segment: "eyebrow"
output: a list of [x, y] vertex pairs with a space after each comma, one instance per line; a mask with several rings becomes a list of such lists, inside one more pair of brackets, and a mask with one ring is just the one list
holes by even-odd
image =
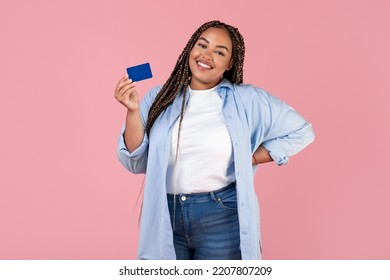
[[[220, 45], [215, 46], [218, 48], [222, 48], [229, 52], [229, 50], [226, 46]], [[208, 43], [209, 45], [210, 42], [206, 39], [204, 37], [200, 37], [199, 40], [202, 40]]]

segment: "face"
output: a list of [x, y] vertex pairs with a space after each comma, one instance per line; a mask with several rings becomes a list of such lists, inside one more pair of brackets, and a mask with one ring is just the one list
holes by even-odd
[[232, 54], [232, 43], [228, 31], [224, 29], [212, 27], [203, 32], [195, 44], [190, 53], [189, 60], [189, 66], [192, 73], [190, 83], [190, 87], [195, 90], [202, 90], [211, 88], [217, 85], [221, 81], [221, 77], [225, 71], [230, 69], [233, 65]]

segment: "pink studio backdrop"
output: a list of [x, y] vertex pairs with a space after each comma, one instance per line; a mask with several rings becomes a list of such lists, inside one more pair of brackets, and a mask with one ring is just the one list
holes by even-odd
[[262, 232], [265, 259], [390, 259], [389, 146], [389, 113], [390, 33], [389, 2], [384, 0], [278, 1], [229, 1], [217, 2], [202, 0], [189, 2], [177, 0], [153, 1], [48, 1], [0, 1], [0, 130], [0, 259], [136, 259], [140, 201], [136, 202], [144, 176], [130, 174], [117, 162], [116, 151], [117, 140], [126, 111], [113, 97], [115, 84], [125, 73], [125, 67], [150, 61], [155, 78], [138, 84], [142, 96], [151, 87], [164, 82], [172, 70], [177, 58], [193, 31], [206, 20], [220, 19], [238, 27], [246, 39], [247, 49], [244, 82], [255, 84], [288, 102], [313, 123], [317, 138], [313, 144], [283, 167], [267, 164], [260, 167], [255, 179], [256, 187], [261, 204]]

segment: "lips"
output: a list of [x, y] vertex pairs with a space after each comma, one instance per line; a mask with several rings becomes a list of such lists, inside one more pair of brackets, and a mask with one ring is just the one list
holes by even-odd
[[197, 60], [196, 62], [198, 66], [201, 66], [199, 67], [207, 69], [211, 69], [213, 68], [210, 64], [210, 63], [204, 60]]
[[202, 67], [210, 69], [211, 67], [201, 62], [198, 62], [198, 65]]

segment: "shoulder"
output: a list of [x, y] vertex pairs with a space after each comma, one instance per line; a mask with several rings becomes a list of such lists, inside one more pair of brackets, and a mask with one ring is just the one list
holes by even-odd
[[247, 104], [255, 105], [252, 103], [268, 103], [271, 96], [267, 91], [257, 86], [250, 84], [233, 84], [233, 89], [234, 93], [240, 97], [244, 103], [249, 103]]
[[245, 83], [238, 84], [234, 84], [229, 81], [225, 79], [220, 83], [219, 88], [224, 88], [226, 91], [226, 93], [232, 93], [236, 98], [242, 100], [243, 103], [247, 103], [252, 104], [253, 102], [258, 103], [258, 102], [263, 103], [268, 103], [271, 99], [275, 97], [262, 88], [259, 87], [252, 84], [243, 84]]
[[245, 84], [241, 83], [243, 84], [233, 84], [233, 87], [237, 93], [244, 96], [245, 95], [249, 95], [253, 96], [258, 95], [262, 95], [266, 96], [269, 95], [265, 90], [257, 86], [250, 84]]
[[148, 93], [145, 96], [145, 97], [152, 98], [154, 99], [157, 94], [159, 93], [163, 86], [162, 85], [158, 85], [150, 89]]
[[147, 92], [143, 98], [143, 102], [145, 102], [151, 105], [159, 92], [161, 91], [162, 87], [162, 85], [158, 85], [150, 89], [149, 92]]

